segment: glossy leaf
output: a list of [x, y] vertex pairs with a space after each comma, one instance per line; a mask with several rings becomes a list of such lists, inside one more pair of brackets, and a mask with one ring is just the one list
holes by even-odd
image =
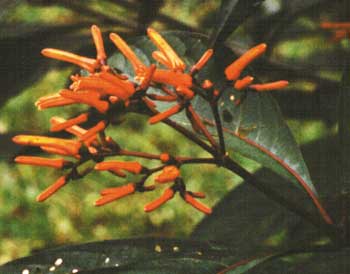
[[[300, 241], [311, 244], [319, 240], [323, 236], [315, 227], [303, 219], [274, 202], [246, 182], [244, 182], [234, 189], [215, 206], [211, 215], [204, 218], [193, 231], [192, 236], [195, 239], [204, 239], [217, 242], [228, 245], [233, 248], [240, 248], [240, 254], [246, 257], [251, 257], [268, 252], [277, 248], [280, 249], [290, 248]], [[287, 183], [284, 179], [267, 169], [263, 169], [254, 174], [259, 178], [273, 187], [283, 189], [280, 193], [284, 193], [284, 198], [288, 199], [298, 206], [308, 204], [306, 195], [301, 196], [297, 189]], [[305, 210], [316, 210], [313, 208], [302, 208]], [[314, 215], [318, 212], [311, 211]]]
[[[270, 94], [247, 91], [246, 96], [238, 105], [232, 100], [233, 96], [238, 100], [243, 93], [227, 86], [223, 71], [226, 65], [232, 62], [233, 58], [228, 48], [220, 48], [199, 75], [199, 80], [209, 79], [214, 82], [216, 87], [224, 90], [223, 95], [219, 102], [219, 110], [223, 121], [226, 143], [229, 149], [235, 153], [237, 152], [262, 164], [277, 173], [290, 180], [295, 184], [304, 188], [316, 199], [316, 192], [298, 146], [283, 119], [278, 106]], [[203, 35], [183, 32], [172, 32], [164, 35], [171, 45], [186, 62], [189, 67], [197, 61], [206, 49], [206, 39]], [[192, 103], [196, 111], [208, 125], [210, 131], [215, 135], [215, 128], [209, 104], [197, 95]], [[147, 66], [153, 61], [150, 56], [155, 47], [145, 36], [133, 43], [135, 52]], [[133, 72], [131, 66], [121, 54], [116, 54], [109, 59], [110, 65], [133, 77]], [[189, 128], [192, 128], [184, 113], [180, 114], [173, 116], [174, 120]], [[168, 109], [171, 104], [157, 101], [157, 109], [161, 111]], [[160, 92], [154, 89], [154, 93]]]
[[255, 12], [263, 1], [264, 0], [222, 0], [220, 8], [217, 14], [216, 22], [214, 25], [215, 27], [211, 34], [210, 41], [209, 43], [210, 47], [216, 48], [216, 45], [219, 45], [225, 42], [225, 41], [229, 36], [244, 20]]
[[350, 254], [350, 250], [347, 248], [337, 250], [335, 249], [328, 249], [324, 248], [324, 250], [301, 252], [269, 259], [245, 272], [248, 274], [278, 274], [283, 273], [287, 274], [292, 273], [323, 274], [331, 274], [335, 273], [340, 274], [346, 274], [349, 272], [350, 264], [348, 259]]
[[228, 266], [228, 262], [233, 260], [232, 251], [226, 248], [193, 241], [188, 241], [159, 238], [149, 238], [145, 239], [118, 240], [98, 242], [62, 247], [40, 251], [31, 256], [19, 259], [8, 263], [0, 267], [0, 273], [24, 273], [25, 268], [31, 273], [46, 273], [53, 272], [58, 274], [63, 273], [73, 273], [74, 269], [79, 270], [79, 273], [167, 273], [214, 273], [223, 268]]
[[[331, 240], [315, 226], [294, 214], [271, 200], [244, 181], [243, 183], [229, 192], [213, 209], [213, 213], [202, 220], [193, 231], [192, 235], [193, 239], [204, 239], [228, 244], [232, 247], [239, 247], [242, 255], [255, 256], [259, 251], [264, 252], [276, 248], [292, 248], [301, 243], [310, 245], [321, 242], [326, 242]], [[340, 220], [342, 212], [341, 207], [342, 202], [339, 196], [329, 197], [330, 193], [334, 192], [335, 185], [332, 183], [337, 175], [337, 162], [328, 160], [336, 157], [335, 147], [337, 143], [335, 137], [309, 143], [301, 147], [312, 176], [316, 178], [321, 195], [329, 195], [326, 202], [327, 208], [334, 220]], [[306, 202], [307, 198], [306, 194], [300, 195], [299, 191], [284, 179], [264, 167], [255, 174], [261, 181], [275, 189], [279, 189], [284, 198], [301, 207], [306, 212], [313, 216], [317, 215], [316, 209]]]

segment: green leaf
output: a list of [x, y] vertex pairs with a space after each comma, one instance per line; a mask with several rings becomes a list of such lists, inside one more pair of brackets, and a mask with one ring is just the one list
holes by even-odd
[[346, 56], [345, 60], [345, 64], [341, 83], [338, 96], [338, 105], [337, 109], [338, 115], [338, 149], [339, 159], [338, 166], [339, 182], [341, 186], [340, 191], [350, 192], [350, 186], [349, 182], [350, 176], [350, 163], [348, 158], [350, 154], [350, 107], [349, 109], [350, 101], [350, 58]]
[[[192, 238], [197, 239], [214, 241], [231, 247], [240, 249], [240, 254], [246, 257], [251, 257], [278, 249], [290, 249], [300, 242], [311, 245], [322, 242], [326, 242], [330, 239], [316, 227], [295, 214], [270, 199], [247, 183], [248, 182], [244, 182], [233, 190], [216, 205], [212, 214], [206, 217], [197, 225], [192, 234]], [[317, 215], [316, 209], [307, 202], [308, 196], [303, 195], [283, 178], [265, 168], [254, 174], [264, 182], [267, 182], [273, 188], [279, 188], [284, 198], [292, 202], [303, 210], [312, 213], [309, 215]]]
[[349, 273], [350, 264], [349, 262], [350, 250], [347, 248], [336, 250], [330, 248], [328, 250], [324, 248], [323, 250], [311, 250], [307, 252], [296, 252], [292, 255], [278, 256], [255, 266], [245, 273], [250, 274], [278, 274], [282, 273], [287, 274], [297, 273], [318, 274], [320, 273], [325, 274], [331, 274], [335, 273], [340, 274], [345, 274]]
[[214, 273], [223, 268], [228, 266], [228, 262], [233, 260], [232, 251], [230, 249], [198, 242], [194, 241], [190, 241], [160, 238], [146, 238], [142, 239], [115, 240], [60, 247], [41, 251], [31, 256], [15, 260], [0, 267], [0, 273], [22, 273], [25, 268], [31, 273], [49, 273], [49, 271], [53, 271], [58, 274], [62, 273], [72, 273], [73, 268], [79, 270], [79, 273]]
[[210, 40], [209, 44], [211, 48], [216, 48], [216, 44], [217, 45], [224, 43], [229, 36], [244, 20], [255, 12], [264, 0], [222, 0], [220, 8], [218, 12], [216, 22], [214, 25], [215, 26], [211, 34]]
[[[250, 186], [247, 182], [244, 182], [223, 198], [215, 207], [212, 214], [203, 219], [197, 226], [191, 236], [196, 239], [215, 241], [233, 247], [240, 248], [242, 254], [248, 257], [263, 251], [282, 246], [289, 233], [288, 229], [294, 228], [298, 223], [300, 219], [299, 217], [269, 199], [262, 193]], [[266, 179], [275, 186], [281, 183], [281, 178], [264, 168], [255, 175], [259, 178]], [[285, 194], [289, 190], [293, 191], [294, 189], [283, 183]]]
[[[234, 60], [231, 51], [221, 47], [203, 70], [198, 75], [199, 82], [208, 79], [215, 83], [216, 87], [224, 91], [219, 103], [219, 110], [222, 118], [227, 146], [232, 152], [241, 154], [256, 161], [280, 175], [288, 179], [298, 186], [302, 186], [316, 200], [316, 192], [299, 148], [290, 131], [283, 119], [277, 104], [270, 94], [247, 91], [245, 98], [241, 98], [244, 93], [236, 90], [232, 87], [227, 87], [227, 83], [223, 73], [226, 66]], [[186, 62], [189, 67], [197, 61], [206, 50], [206, 37], [199, 34], [184, 32], [170, 32], [163, 35], [167, 41]], [[140, 37], [132, 44], [137, 55], [147, 65], [154, 61], [150, 57], [155, 48], [148, 38]], [[215, 128], [209, 104], [198, 95], [192, 101], [195, 110], [208, 125], [210, 131], [215, 134]], [[108, 64], [133, 77], [134, 74], [130, 63], [119, 53], [112, 56], [109, 60]], [[191, 124], [187, 119], [185, 114], [181, 112], [171, 119], [192, 130]], [[158, 112], [169, 108], [172, 104], [156, 101]], [[235, 104], [240, 97], [241, 102], [239, 105]], [[152, 93], [160, 92], [153, 88]], [[230, 100], [235, 96], [235, 101]]]

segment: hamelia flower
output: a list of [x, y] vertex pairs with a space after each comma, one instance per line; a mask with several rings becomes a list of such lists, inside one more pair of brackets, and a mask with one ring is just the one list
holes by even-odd
[[172, 116], [182, 110], [183, 107], [179, 104], [177, 104], [165, 111], [157, 114], [153, 116], [148, 120], [150, 124], [154, 124], [162, 121]]
[[237, 80], [240, 76], [243, 70], [254, 60], [260, 56], [266, 51], [267, 45], [263, 43], [254, 47], [249, 50], [236, 60], [228, 66], [225, 70], [225, 74], [227, 79], [232, 81]]
[[177, 54], [173, 49], [158, 32], [151, 28], [147, 28], [147, 33], [152, 42], [153, 42], [160, 51], [161, 52], [163, 57], [167, 60], [167, 62], [170, 66], [171, 69], [175, 71], [184, 71], [186, 67], [185, 63], [181, 60]]
[[150, 212], [158, 208], [174, 197], [175, 192], [174, 191], [172, 188], [167, 188], [160, 197], [148, 204], [144, 207], [144, 211], [146, 212]]
[[249, 75], [241, 79], [239, 79], [244, 69], [252, 62], [257, 58], [261, 56], [266, 50], [267, 46], [266, 44], [262, 43], [250, 49], [228, 66], [226, 67], [225, 72], [226, 79], [234, 82], [234, 88], [237, 90], [242, 90], [248, 88], [252, 89], [259, 92], [266, 91], [281, 89], [286, 87], [290, 83], [287, 81], [280, 81], [268, 83], [260, 84], [256, 84], [252, 85], [254, 78]]
[[70, 155], [75, 155], [79, 153], [79, 149], [81, 148], [81, 143], [77, 141], [73, 140], [64, 139], [51, 137], [42, 136], [24, 135], [18, 135], [13, 138], [14, 142], [20, 145], [35, 146], [42, 147], [40, 146], [58, 148], [56, 149], [62, 150], [66, 152]]
[[[77, 125], [78, 123], [79, 124], [81, 120], [85, 120], [86, 116], [88, 116], [87, 114], [83, 114], [75, 118], [76, 124], [73, 125], [70, 124], [72, 124], [71, 120], [74, 120], [74, 118], [68, 121], [63, 118], [55, 116], [50, 118], [51, 127], [51, 131], [55, 131], [52, 129], [59, 129], [64, 130], [76, 136], [80, 140], [81, 140], [85, 139], [84, 144], [88, 147], [91, 143], [96, 142], [96, 138], [97, 138], [96, 134], [88, 134], [91, 136], [88, 138], [82, 138], [87, 135], [88, 130], [84, 129], [81, 127]], [[68, 125], [72, 125], [68, 127], [65, 127]], [[77, 118], [80, 117], [79, 119]]]
[[64, 106], [78, 103], [76, 101], [62, 96], [58, 93], [56, 94], [54, 94], [47, 96], [42, 97], [38, 100], [35, 103], [39, 110], [42, 110], [48, 108]]
[[257, 91], [266, 91], [282, 89], [288, 86], [289, 82], [284, 80], [280, 80], [282, 81], [270, 82], [271, 83], [258, 84], [250, 85], [249, 87]]
[[63, 168], [70, 167], [72, 166], [72, 162], [62, 159], [64, 158], [55, 159], [39, 157], [29, 156], [18, 156], [13, 160], [17, 163], [22, 164], [33, 165], [49, 167], [60, 169]]
[[156, 182], [161, 183], [165, 183], [174, 181], [174, 180], [180, 176], [180, 171], [176, 166], [172, 165], [171, 165], [163, 168], [162, 173], [157, 176], [155, 180]]
[[246, 88], [253, 82], [254, 78], [255, 77], [249, 76], [245, 76], [244, 78], [240, 79], [235, 82], [234, 87], [237, 90], [241, 90]]
[[130, 162], [112, 161], [108, 161], [106, 162], [101, 162], [96, 164], [95, 166], [95, 170], [103, 171], [104, 170], [123, 170], [136, 174], [142, 173], [141, 172], [143, 168], [141, 164], [137, 162]]
[[[213, 54], [212, 48], [205, 51], [202, 56], [191, 68], [187, 69], [186, 64], [162, 36], [150, 27], [146, 32], [157, 49], [151, 55], [161, 65], [160, 69], [156, 64], [145, 65], [127, 43], [118, 34], [110, 33], [110, 39], [131, 64], [135, 75], [132, 79], [107, 65], [106, 61], [107, 57], [100, 29], [94, 25], [90, 29], [96, 50], [96, 59], [56, 49], [44, 49], [42, 52], [45, 56], [78, 65], [88, 72], [83, 75], [72, 75], [70, 78], [72, 82], [69, 87], [51, 95], [42, 97], [35, 103], [39, 110], [76, 104], [83, 104], [90, 107], [88, 111], [68, 120], [55, 116], [50, 119], [52, 132], [65, 131], [73, 134], [75, 139], [68, 139], [28, 135], [17, 135], [13, 140], [16, 144], [40, 147], [44, 152], [61, 156], [57, 158], [50, 158], [27, 156], [19, 156], [15, 158], [16, 163], [42, 166], [70, 170], [37, 197], [37, 201], [44, 201], [65, 185], [68, 181], [78, 179], [90, 172], [92, 168], [81, 171], [80, 165], [88, 161], [95, 161], [94, 171], [107, 171], [119, 177], [126, 177], [127, 173], [131, 173], [139, 180], [119, 187], [108, 188], [101, 191], [101, 197], [95, 202], [95, 206], [101, 206], [137, 192], [150, 191], [164, 183], [172, 183], [171, 187], [165, 189], [161, 196], [144, 207], [146, 213], [155, 210], [174, 197], [178, 191], [183, 200], [198, 210], [209, 215], [212, 210], [197, 200], [205, 197], [204, 193], [187, 191], [179, 169], [186, 161], [186, 157], [174, 157], [165, 152], [159, 155], [129, 151], [120, 147], [112, 138], [105, 135], [105, 131], [109, 124], [119, 122], [119, 115], [131, 111], [147, 113], [150, 125], [160, 122], [171, 122], [167, 119], [184, 110], [194, 130], [205, 137], [211, 148], [217, 149], [219, 145], [207, 128], [204, 122], [194, 109], [192, 100], [197, 96], [202, 96], [211, 104], [215, 104], [222, 93], [210, 79], [198, 81], [195, 76], [208, 62]], [[286, 80], [262, 84], [253, 84], [254, 79], [251, 75], [242, 76], [244, 69], [266, 51], [266, 44], [261, 44], [249, 50], [226, 68], [224, 74], [237, 91], [248, 89], [258, 92], [283, 88], [289, 84]], [[130, 156], [141, 157], [161, 162], [161, 166], [148, 169], [136, 161], [124, 161], [119, 159], [112, 161], [104, 161], [107, 156]], [[169, 108], [158, 113], [156, 101], [169, 102]], [[147, 186], [146, 181], [157, 171], [161, 173], [154, 179], [158, 184]], [[74, 157], [79, 160], [75, 162], [66, 160], [62, 156]], [[156, 87], [159, 92], [154, 92], [148, 87]]]
[[[198, 201], [194, 198], [196, 194], [195, 194], [191, 192], [185, 192], [183, 196], [183, 198], [184, 200], [195, 208], [202, 212], [206, 214], [211, 214], [212, 212], [212, 210], [210, 208]], [[203, 198], [198, 195], [197, 196], [199, 198]]]
[[193, 75], [202, 69], [206, 64], [212, 56], [214, 52], [213, 49], [208, 49], [197, 62], [191, 69], [190, 71], [191, 75]]
[[54, 132], [64, 130], [73, 126], [76, 125], [86, 122], [88, 119], [89, 114], [88, 113], [84, 113], [76, 117], [60, 123], [57, 123], [51, 126], [50, 131]]
[[67, 183], [67, 179], [66, 176], [62, 176], [58, 179], [50, 186], [37, 196], [36, 200], [39, 202], [43, 202], [44, 201], [50, 197], [60, 189]]
[[98, 66], [98, 62], [94, 59], [89, 58], [78, 55], [58, 49], [47, 48], [42, 50], [42, 54], [47, 57], [63, 61], [65, 61], [70, 63], [75, 64], [86, 70], [93, 73]]
[[120, 187], [110, 188], [102, 190], [100, 194], [103, 196], [95, 202], [95, 206], [101, 206], [114, 201], [121, 198], [134, 193], [136, 189], [136, 187], [134, 183], [130, 183], [128, 184]]

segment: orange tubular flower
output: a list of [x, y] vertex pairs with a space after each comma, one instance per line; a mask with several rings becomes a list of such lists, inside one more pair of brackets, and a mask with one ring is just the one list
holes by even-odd
[[52, 154], [62, 155], [65, 156], [72, 156], [78, 159], [80, 159], [80, 155], [76, 154], [77, 155], [72, 155], [66, 151], [65, 150], [52, 147], [44, 146], [40, 146], [41, 149], [46, 152]]
[[193, 196], [187, 192], [184, 195], [184, 200], [195, 208], [202, 212], [206, 214], [210, 214], [212, 213], [212, 209], [209, 208], [205, 205], [201, 203], [196, 200], [195, 200]]
[[105, 52], [103, 40], [102, 36], [101, 31], [96, 25], [92, 25], [91, 30], [92, 35], [95, 46], [96, 47], [97, 55], [96, 59], [103, 65], [106, 58], [107, 57]]
[[176, 88], [176, 92], [180, 95], [184, 97], [185, 99], [189, 100], [193, 98], [194, 96], [194, 92], [188, 88], [183, 86], [179, 86]]
[[[65, 127], [65, 132], [66, 131], [80, 138], [88, 131], [84, 129], [79, 126], [73, 125], [75, 126], [73, 126], [66, 128]], [[51, 116], [50, 122], [52, 127], [58, 126], [58, 125], [67, 122], [65, 121], [68, 121], [63, 118], [55, 116], [53, 116], [52, 118]]]
[[44, 48], [41, 52], [44, 56], [55, 59], [75, 64], [89, 71], [90, 72], [94, 72], [94, 71], [98, 66], [97, 60], [81, 56], [68, 52], [62, 50], [49, 48]]
[[140, 86], [139, 84], [138, 90], [143, 90], [147, 89], [150, 84], [152, 80], [153, 75], [156, 70], [156, 66], [157, 65], [151, 64], [149, 68], [146, 71], [146, 73], [144, 77], [141, 81]]
[[39, 98], [35, 103], [35, 107], [36, 105], [39, 110], [47, 109], [46, 108], [58, 107], [67, 105], [76, 104], [77, 102], [71, 99], [65, 98], [63, 97], [59, 94], [54, 94], [52, 95], [46, 96]]
[[100, 93], [100, 95], [113, 95], [125, 100], [131, 96], [134, 93], [135, 89], [132, 83], [124, 80], [122, 80], [118, 77], [107, 72], [103, 72], [99, 73], [92, 75], [85, 77], [75, 77], [73, 83], [70, 87], [73, 91], [88, 90], [93, 90]]
[[96, 164], [95, 166], [95, 170], [110, 170], [121, 169], [135, 174], [139, 174], [142, 170], [142, 166], [140, 163], [136, 162], [124, 162], [114, 161], [110, 161], [108, 162], [101, 162]]
[[71, 155], [75, 155], [79, 153], [79, 150], [81, 146], [81, 143], [77, 141], [57, 138], [42, 136], [22, 135], [18, 135], [12, 138], [13, 142], [14, 142], [20, 145], [37, 146], [41, 147], [41, 146], [57, 148], [57, 149], [65, 151]]
[[135, 185], [134, 183], [130, 183], [121, 187], [109, 188], [101, 191], [101, 193], [102, 197], [96, 201], [95, 202], [95, 206], [101, 206], [121, 198], [134, 193], [136, 189]]
[[176, 105], [165, 111], [157, 114], [151, 117], [148, 121], [150, 124], [154, 124], [164, 120], [177, 113], [182, 109], [182, 106], [178, 104], [176, 104]]
[[114, 89], [119, 88], [119, 90], [115, 90], [113, 94], [109, 93], [108, 94], [114, 95], [124, 100], [128, 98], [134, 94], [135, 93], [135, 89], [134, 85], [130, 81], [121, 79], [116, 75], [106, 72], [103, 71], [95, 75], [102, 79], [106, 80], [112, 84], [114, 85]]
[[236, 81], [234, 85], [234, 88], [237, 90], [241, 90], [245, 88], [251, 84], [253, 82], [254, 78], [255, 77], [249, 76], [247, 76], [242, 79]]
[[172, 165], [170, 166], [168, 166], [164, 167], [162, 172], [160, 175], [159, 174], [155, 180], [156, 182], [161, 183], [165, 183], [174, 181], [176, 178], [180, 176], [180, 171], [176, 166]]
[[286, 88], [284, 87], [288, 86], [289, 82], [284, 80], [280, 80], [282, 81], [271, 82], [271, 83], [260, 84], [250, 85], [249, 87], [259, 92], [264, 91], [276, 90]]
[[88, 119], [89, 114], [85, 113], [73, 118], [68, 120], [64, 122], [55, 124], [51, 126], [50, 131], [54, 132], [63, 130], [67, 128], [71, 127], [78, 124], [86, 122]]
[[155, 82], [168, 85], [175, 86], [181, 86], [190, 88], [192, 85], [192, 78], [190, 75], [179, 72], [164, 70], [157, 69], [154, 73], [152, 79]]
[[99, 132], [105, 129], [106, 125], [106, 123], [105, 121], [101, 121], [98, 123], [93, 127], [88, 130], [87, 131], [84, 135], [80, 137], [81, 142], [82, 141], [85, 141], [94, 136]]
[[61, 90], [60, 93], [61, 96], [70, 99], [74, 100], [77, 102], [89, 105], [97, 109], [99, 112], [104, 113], [109, 109], [109, 103], [105, 101], [99, 100], [100, 96], [100, 95], [97, 91], [89, 90], [85, 90], [77, 92], [73, 92], [70, 90]]
[[172, 65], [166, 57], [161, 51], [153, 51], [152, 53], [152, 57], [157, 61], [162, 64], [169, 69], [172, 69]]
[[185, 63], [182, 61], [173, 49], [158, 32], [151, 28], [147, 28], [147, 33], [149, 37], [156, 46], [162, 53], [165, 58], [167, 59], [169, 64], [171, 64], [171, 68], [175, 70], [177, 70], [184, 71], [186, 67]]
[[170, 188], [169, 188], [167, 189], [166, 189], [162, 195], [162, 196], [155, 200], [143, 207], [145, 212], [150, 212], [158, 208], [165, 203], [174, 197], [174, 190]]
[[246, 52], [239, 58], [227, 67], [226, 66], [225, 72], [226, 78], [229, 80], [237, 80], [244, 69], [244, 68], [254, 60], [261, 55], [266, 51], [267, 45], [263, 43], [262, 43], [250, 49]]
[[46, 189], [40, 194], [38, 195], [36, 199], [38, 202], [42, 202], [49, 198], [51, 196], [66, 184], [66, 177], [64, 176], [62, 176], [53, 184]]
[[72, 163], [72, 162], [64, 160], [65, 159], [53, 159], [40, 157], [28, 156], [19, 156], [14, 159], [14, 161], [17, 163], [22, 164], [33, 165], [49, 167], [58, 168], [58, 169], [61, 168], [70, 166]]
[[131, 63], [133, 67], [134, 71], [137, 76], [142, 76], [142, 78], [145, 72], [146, 68], [146, 67], [139, 59], [136, 55], [122, 38], [118, 35], [114, 33], [110, 33], [110, 38], [112, 41], [116, 46], [122, 53]]
[[126, 174], [122, 171], [120, 169], [114, 168], [110, 168], [108, 171], [113, 174], [119, 177], [123, 177], [122, 178], [126, 177]]
[[197, 72], [202, 69], [212, 56], [214, 52], [213, 49], [208, 49], [197, 62], [191, 69], [190, 74], [193, 74]]

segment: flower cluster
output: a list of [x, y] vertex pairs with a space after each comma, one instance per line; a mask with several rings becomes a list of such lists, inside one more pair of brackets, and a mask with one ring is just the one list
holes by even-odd
[[344, 39], [349, 38], [350, 40], [350, 23], [348, 22], [322, 22], [320, 26], [324, 29], [329, 30], [333, 32], [333, 36], [331, 40], [334, 42], [338, 42]]
[[[44, 201], [70, 181], [80, 178], [93, 171], [107, 171], [119, 177], [125, 177], [128, 172], [140, 179], [118, 187], [108, 188], [101, 191], [101, 197], [95, 202], [95, 206], [101, 206], [136, 192], [152, 191], [162, 184], [171, 184], [159, 198], [144, 207], [145, 212], [153, 211], [172, 198], [178, 192], [184, 201], [206, 214], [210, 214], [212, 210], [197, 200], [205, 197], [204, 193], [188, 191], [181, 175], [181, 166], [187, 164], [219, 164], [217, 159], [226, 155], [224, 149], [219, 149], [220, 145], [208, 130], [203, 120], [195, 110], [191, 102], [195, 96], [201, 96], [213, 105], [222, 94], [208, 78], [199, 84], [196, 75], [205, 65], [214, 53], [212, 49], [205, 51], [202, 57], [189, 70], [185, 63], [159, 33], [149, 27], [147, 34], [158, 50], [153, 52], [152, 56], [161, 66], [152, 65], [146, 66], [120, 36], [114, 33], [110, 33], [110, 39], [132, 65], [135, 75], [132, 79], [121, 72], [115, 70], [107, 64], [104, 46], [100, 29], [93, 24], [91, 31], [97, 54], [95, 59], [81, 56], [61, 50], [48, 48], [41, 52], [45, 56], [74, 64], [89, 72], [85, 75], [71, 75], [72, 82], [68, 89], [62, 89], [57, 93], [41, 98], [35, 103], [39, 110], [75, 104], [84, 104], [90, 107], [89, 111], [67, 120], [61, 117], [51, 117], [51, 132], [65, 131], [75, 136], [73, 140], [43, 136], [21, 135], [16, 136], [12, 139], [16, 144], [39, 147], [44, 152], [57, 155], [61, 158], [48, 158], [29, 156], [19, 156], [15, 158], [16, 163], [50, 167], [64, 170], [65, 174], [45, 190], [37, 197], [37, 201]], [[214, 158], [197, 158], [174, 156], [164, 153], [157, 155], [144, 152], [130, 151], [123, 148], [109, 136], [105, 134], [106, 127], [110, 125], [114, 115], [121, 112], [136, 111], [149, 116], [149, 123], [154, 124], [162, 121], [171, 125], [187, 136], [196, 136], [177, 125], [168, 118], [184, 110], [195, 132], [199, 133], [205, 137], [205, 141], [197, 141], [212, 154]], [[288, 84], [287, 80], [263, 84], [253, 84], [254, 77], [248, 76], [240, 79], [240, 75], [246, 66], [266, 50], [266, 44], [261, 44], [248, 51], [226, 68], [225, 73], [228, 83], [238, 90], [249, 90], [258, 92], [283, 88]], [[130, 156], [157, 161], [161, 164], [154, 168], [149, 168], [136, 161], [105, 160], [106, 157]], [[157, 111], [157, 101], [165, 101], [173, 104], [170, 108], [162, 112]], [[77, 171], [78, 167], [88, 161], [95, 161], [95, 167]], [[148, 185], [149, 177], [158, 172], [154, 184]], [[157, 94], [150, 92], [149, 87], [156, 87], [161, 91]], [[88, 129], [83, 127], [86, 122], [96, 122]]]

